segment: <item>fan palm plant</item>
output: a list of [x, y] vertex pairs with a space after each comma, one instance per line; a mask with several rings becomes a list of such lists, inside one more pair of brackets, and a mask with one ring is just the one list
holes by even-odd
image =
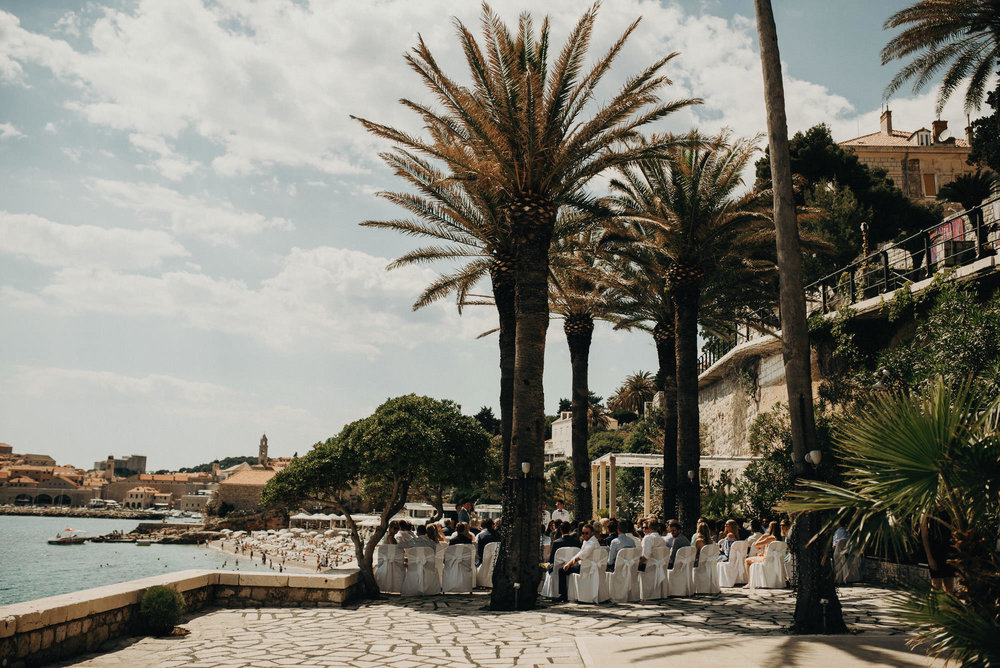
[[987, 91], [987, 86], [1000, 61], [1000, 13], [996, 0], [921, 0], [889, 17], [883, 27], [887, 30], [904, 27], [903, 31], [888, 42], [881, 52], [882, 65], [914, 56], [892, 79], [886, 89], [885, 96], [890, 96], [908, 80], [914, 80], [914, 92], [920, 91], [940, 71], [946, 68], [939, 90], [936, 111], [939, 115], [947, 99], [968, 79], [964, 107], [968, 113], [979, 108]]
[[908, 617], [917, 626], [917, 640], [927, 645], [932, 654], [974, 666], [1000, 666], [1000, 557], [996, 549], [996, 531], [1000, 510], [997, 482], [1000, 478], [1000, 397], [976, 397], [967, 385], [954, 390], [939, 376], [923, 394], [887, 394], [875, 398], [865, 412], [840, 422], [834, 446], [844, 473], [844, 486], [808, 480], [781, 505], [790, 512], [815, 511], [826, 512], [830, 520], [813, 541], [827, 538], [838, 523], [844, 524], [857, 548], [888, 556], [905, 555], [920, 547], [921, 525], [938, 525], [950, 533], [954, 558], [949, 560], [963, 586], [955, 593], [916, 587], [904, 593], [901, 602]]
[[[585, 64], [598, 6], [591, 7], [574, 26], [560, 54], [550, 62], [548, 20], [537, 29], [529, 12], [521, 15], [513, 32], [484, 4], [482, 44], [460, 21], [455, 24], [472, 79], [471, 87], [461, 85], [444, 72], [422, 38], [405, 59], [438, 101], [439, 109], [407, 99], [402, 103], [418, 114], [433, 135], [450, 137], [450, 142], [429, 141], [385, 125], [359, 118], [366, 129], [398, 146], [440, 162], [453, 177], [474, 182], [503, 206], [511, 227], [515, 251], [515, 385], [512, 433], [507, 478], [504, 482], [504, 510], [501, 539], [491, 600], [494, 609], [533, 608], [537, 597], [537, 552], [541, 508], [544, 431], [543, 362], [548, 313], [549, 250], [558, 209], [566, 205], [588, 209], [594, 202], [582, 188], [597, 174], [643, 157], [674, 143], [674, 138], [664, 138], [659, 145], [631, 146], [626, 144], [642, 127], [698, 100], [661, 101], [658, 94], [670, 82], [660, 71], [676, 54], [667, 55], [627, 80], [621, 89], [592, 113], [593, 94], [638, 24], [638, 20], [587, 70]], [[530, 474], [515, 475], [525, 463]]]
[[705, 141], [693, 135], [699, 146], [675, 147], [663, 153], [660, 159], [643, 161], [635, 167], [625, 167], [611, 184], [613, 202], [619, 215], [628, 220], [640, 220], [657, 229], [655, 242], [671, 263], [666, 268], [666, 281], [674, 306], [676, 374], [677, 382], [679, 520], [691, 532], [700, 513], [700, 492], [698, 484], [700, 461], [697, 349], [699, 310], [705, 304], [717, 312], [730, 312], [736, 317], [739, 305], [773, 299], [774, 273], [774, 234], [767, 209], [770, 192], [753, 189], [743, 192], [742, 174], [757, 150], [755, 138], [732, 140], [727, 132]]

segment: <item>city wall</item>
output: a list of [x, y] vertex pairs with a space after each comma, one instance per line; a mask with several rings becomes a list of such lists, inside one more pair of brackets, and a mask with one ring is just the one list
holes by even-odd
[[197, 570], [189, 570], [0, 607], [0, 668], [17, 668], [40, 665], [94, 651], [110, 640], [145, 633], [138, 609], [142, 596], [149, 587], [160, 585], [171, 587], [184, 595], [187, 613], [210, 606], [235, 607], [276, 606], [289, 605], [297, 607], [339, 607], [353, 599], [358, 589], [358, 576], [354, 570], [318, 575], [299, 575]]

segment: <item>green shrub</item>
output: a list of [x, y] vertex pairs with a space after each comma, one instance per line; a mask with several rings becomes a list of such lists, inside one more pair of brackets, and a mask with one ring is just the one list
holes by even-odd
[[146, 590], [140, 602], [140, 613], [150, 631], [158, 635], [168, 635], [178, 623], [183, 612], [185, 603], [183, 595], [177, 591], [165, 586], [157, 585]]

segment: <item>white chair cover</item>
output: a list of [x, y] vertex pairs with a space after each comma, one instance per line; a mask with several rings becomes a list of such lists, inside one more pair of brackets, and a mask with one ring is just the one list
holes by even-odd
[[848, 540], [841, 540], [834, 543], [834, 562], [836, 581], [839, 584], [843, 584], [860, 581], [860, 553], [852, 550]]
[[785, 588], [785, 568], [784, 559], [787, 552], [787, 544], [776, 540], [767, 545], [764, 562], [751, 564], [749, 582], [750, 588]]
[[560, 595], [558, 577], [558, 570], [578, 552], [578, 548], [568, 547], [563, 547], [556, 550], [552, 563], [552, 571], [546, 573], [541, 593], [541, 595], [550, 598], [559, 598]]
[[666, 581], [667, 566], [670, 554], [670, 549], [665, 547], [657, 547], [650, 550], [650, 554], [645, 563], [645, 570], [638, 573], [639, 593], [639, 600], [650, 600], [662, 598], [664, 594], [664, 586]]
[[482, 561], [477, 571], [477, 586], [482, 587], [491, 587], [493, 571], [499, 544], [498, 542], [491, 542], [484, 546]]
[[740, 540], [733, 543], [730, 548], [730, 557], [728, 562], [718, 562], [717, 566], [718, 576], [718, 580], [720, 587], [730, 588], [740, 584], [746, 584], [746, 565], [745, 561], [749, 547], [748, 542]]
[[596, 604], [608, 600], [608, 588], [606, 576], [606, 570], [609, 552], [602, 549], [597, 549], [592, 552], [590, 557], [580, 560], [580, 573], [570, 574], [567, 580], [567, 597], [569, 601], [587, 602]]
[[447, 593], [471, 593], [475, 585], [474, 561], [476, 547], [472, 544], [460, 544], [458, 545], [449, 545], [446, 549], [444, 556], [444, 573], [442, 583], [442, 592]]
[[642, 548], [622, 548], [617, 554], [613, 572], [606, 573], [609, 600], [616, 602], [625, 602], [639, 599], [638, 566]]
[[428, 547], [414, 547], [405, 549], [407, 563], [405, 575], [401, 589], [401, 595], [412, 596], [434, 595], [440, 593], [441, 586], [436, 567], [435, 550]]
[[405, 575], [404, 551], [401, 546], [389, 544], [380, 544], [377, 549], [377, 563], [375, 571], [375, 578], [381, 592], [400, 592]]
[[718, 562], [719, 546], [715, 543], [703, 545], [699, 555], [698, 564], [693, 570], [692, 583], [694, 594], [716, 594], [721, 593], [718, 577]]
[[667, 571], [666, 583], [664, 588], [666, 596], [690, 596], [693, 592], [692, 582], [693, 576], [693, 566], [697, 550], [692, 545], [677, 549], [674, 559], [674, 567]]
[[443, 583], [444, 565], [444, 556], [448, 545], [443, 543], [438, 543], [435, 550], [435, 561], [439, 582]]

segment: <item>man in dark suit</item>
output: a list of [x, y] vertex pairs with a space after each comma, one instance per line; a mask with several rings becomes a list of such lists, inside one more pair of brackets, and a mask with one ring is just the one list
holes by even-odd
[[490, 518], [486, 518], [482, 523], [482, 530], [477, 534], [476, 541], [477, 548], [476, 565], [477, 567], [481, 565], [483, 558], [484, 549], [487, 544], [498, 541], [499, 538], [494, 531], [494, 521]]
[[[580, 549], [582, 544], [576, 535], [568, 532], [571, 528], [570, 523], [563, 523], [557, 530], [560, 536], [552, 541], [550, 553], [550, 560], [554, 559], [557, 549], [564, 547], [570, 547], [576, 549]], [[552, 564], [550, 563], [548, 570], [552, 573]], [[567, 534], [562, 532], [567, 530]]]

